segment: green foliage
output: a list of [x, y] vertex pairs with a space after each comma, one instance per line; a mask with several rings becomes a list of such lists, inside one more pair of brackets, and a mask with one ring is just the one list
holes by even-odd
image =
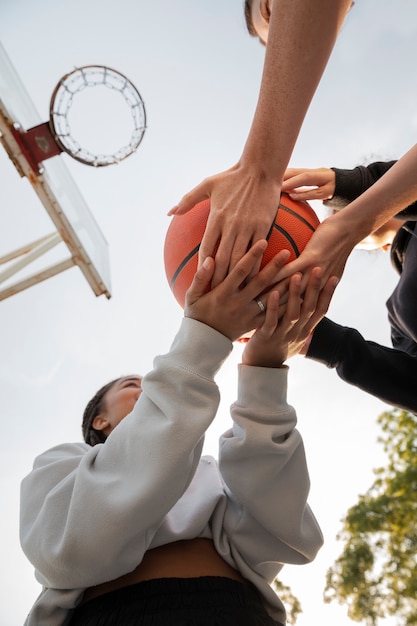
[[368, 626], [376, 626], [380, 617], [396, 616], [399, 626], [417, 626], [417, 416], [398, 409], [381, 414], [378, 420], [383, 432], [379, 440], [383, 445], [388, 458], [388, 467], [375, 469], [375, 481], [366, 494], [359, 497], [358, 503], [351, 507], [343, 521], [344, 526], [338, 537], [344, 544], [343, 552], [327, 573], [325, 595], [325, 602], [336, 600], [341, 604], [347, 604], [349, 617], [356, 621], [362, 621]]
[[284, 605], [286, 609], [287, 613], [287, 624], [292, 625], [296, 624], [297, 618], [302, 611], [301, 605], [299, 601], [292, 593], [289, 587], [285, 585], [277, 579], [275, 579], [273, 585], [277, 593]]

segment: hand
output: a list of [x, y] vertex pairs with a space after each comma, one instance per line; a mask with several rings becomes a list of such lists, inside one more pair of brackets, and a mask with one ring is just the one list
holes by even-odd
[[314, 267], [322, 267], [322, 287], [331, 276], [335, 276], [340, 279], [342, 275], [348, 258], [354, 247], [363, 237], [356, 225], [355, 221], [347, 216], [347, 210], [345, 209], [330, 216], [321, 222], [299, 257], [284, 267], [279, 274], [279, 280], [286, 279], [295, 273], [303, 274], [302, 283], [303, 290], [308, 281], [311, 272]]
[[313, 330], [299, 351], [298, 355], [299, 354], [302, 356], [306, 356], [308, 352], [314, 333], [314, 330]]
[[279, 320], [279, 293], [273, 290], [268, 297], [265, 318], [263, 324], [259, 327], [246, 345], [242, 355], [242, 364], [265, 367], [281, 367], [285, 360], [296, 354], [300, 353], [313, 330], [326, 313], [338, 281], [336, 277], [330, 278], [321, 289], [322, 269], [316, 266], [311, 273], [303, 298], [301, 297], [302, 289], [301, 274], [296, 274], [291, 277], [288, 302], [284, 316]]
[[333, 197], [335, 190], [335, 185], [336, 179], [334, 171], [328, 168], [305, 169], [301, 168], [288, 168], [284, 175], [284, 181], [282, 186], [282, 190], [288, 193], [293, 200], [327, 200]]
[[[199, 266], [207, 256], [215, 257], [216, 264], [212, 280], [212, 287], [218, 285], [243, 256], [252, 243], [267, 236], [278, 207], [280, 195], [280, 183], [275, 177], [267, 179], [252, 168], [244, 167], [239, 163], [230, 169], [206, 179], [183, 197], [176, 207], [170, 210], [169, 215], [184, 214], [203, 199], [210, 198], [210, 211], [205, 233], [199, 251]], [[253, 268], [251, 276], [255, 275], [259, 269], [260, 261]]]
[[[270, 285], [274, 283], [278, 274], [288, 259], [289, 252], [284, 250], [279, 253], [259, 272], [253, 278], [249, 279], [254, 267], [258, 265], [267, 246], [266, 240], [261, 240], [254, 244], [223, 281], [211, 290], [207, 291], [210, 287], [215, 268], [214, 258], [208, 257], [196, 273], [192, 283], [186, 295], [184, 315], [205, 323], [220, 332], [234, 342], [245, 333], [261, 325], [265, 316], [255, 299], [266, 292]], [[267, 296], [262, 295], [262, 301], [266, 300]]]

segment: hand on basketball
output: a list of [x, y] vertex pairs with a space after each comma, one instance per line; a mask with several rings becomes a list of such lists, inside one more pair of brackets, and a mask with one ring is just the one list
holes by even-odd
[[322, 275], [322, 269], [317, 267], [312, 270], [303, 298], [301, 275], [296, 273], [290, 280], [289, 296], [285, 314], [280, 319], [279, 310], [279, 294], [275, 291], [270, 292], [266, 305], [266, 312], [264, 322], [256, 331], [246, 345], [242, 355], [242, 364], [264, 367], [281, 367], [285, 360], [296, 354], [300, 353], [314, 328], [324, 316], [328, 309], [333, 294], [337, 284], [337, 278], [333, 277], [326, 281], [325, 286], [321, 289]]
[[344, 219], [346, 211], [340, 211], [325, 219], [318, 227], [304, 249], [296, 260], [289, 263], [281, 270], [278, 280], [286, 279], [295, 273], [302, 273], [302, 292], [306, 286], [313, 268], [319, 266], [322, 270], [322, 287], [332, 275], [340, 279], [343, 274], [347, 259], [355, 246], [361, 240], [362, 236], [350, 219]]
[[[199, 267], [206, 257], [215, 256], [216, 263], [212, 279], [212, 287], [218, 285], [243, 256], [253, 242], [266, 237], [275, 216], [280, 195], [280, 182], [275, 179], [267, 179], [259, 172], [238, 163], [231, 169], [206, 179], [181, 199], [177, 206], [170, 210], [169, 215], [187, 213], [195, 204], [209, 197], [211, 206], [206, 229], [199, 252]], [[251, 272], [252, 277], [259, 271], [261, 259], [258, 259]]]
[[282, 190], [289, 194], [292, 199], [308, 201], [317, 199], [322, 201], [327, 200], [333, 197], [335, 190], [335, 173], [332, 169], [326, 168], [307, 169], [303, 168], [288, 168], [284, 175], [284, 181], [282, 185]]
[[215, 269], [215, 260], [209, 256], [196, 273], [190, 288], [187, 292], [184, 315], [205, 323], [223, 334], [233, 341], [237, 340], [244, 334], [258, 327], [263, 323], [265, 315], [263, 310], [268, 297], [265, 293], [270, 285], [274, 284], [278, 274], [288, 259], [289, 252], [284, 250], [279, 253], [258, 273], [251, 279], [250, 275], [259, 264], [267, 245], [266, 240], [261, 240], [254, 244], [222, 282], [210, 290], [212, 279]]

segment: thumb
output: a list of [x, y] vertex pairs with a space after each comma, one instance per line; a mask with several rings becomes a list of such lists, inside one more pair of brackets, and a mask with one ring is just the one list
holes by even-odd
[[177, 215], [181, 215], [186, 213], [194, 207], [197, 203], [210, 197], [209, 189], [208, 180], [206, 179], [189, 192], [183, 196], [183, 197], [176, 206], [175, 206], [168, 212], [168, 216]]

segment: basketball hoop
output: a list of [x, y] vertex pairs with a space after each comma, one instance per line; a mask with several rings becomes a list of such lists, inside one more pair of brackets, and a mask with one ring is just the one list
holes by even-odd
[[[137, 89], [124, 75], [110, 68], [103, 66], [85, 66], [76, 69], [62, 77], [55, 88], [51, 98], [49, 127], [56, 143], [61, 150], [66, 152], [75, 159], [85, 164], [97, 167], [115, 164], [123, 160], [136, 151], [141, 142], [146, 129], [146, 113], [143, 101]], [[69, 120], [69, 113], [76, 95], [85, 89], [98, 86], [103, 86], [120, 94], [130, 109], [132, 124], [130, 138], [127, 143], [111, 154], [99, 154], [81, 146], [73, 136]]]

